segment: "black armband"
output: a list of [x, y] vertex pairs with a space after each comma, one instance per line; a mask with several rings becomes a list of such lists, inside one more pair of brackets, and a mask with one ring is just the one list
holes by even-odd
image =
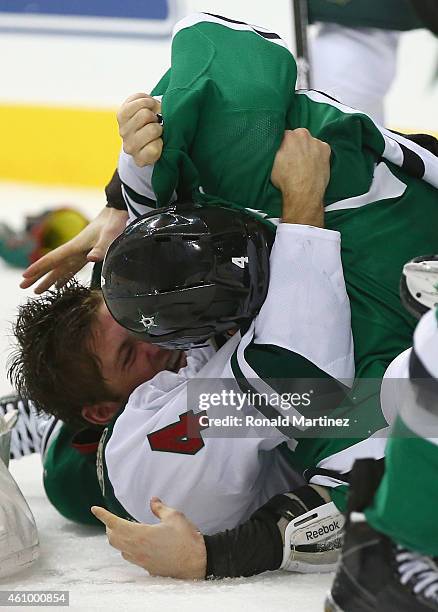
[[121, 182], [117, 168], [113, 174], [112, 178], [105, 188], [105, 192], [107, 200], [106, 207], [113, 208], [119, 210], [126, 210], [127, 208], [126, 204], [123, 197], [122, 190]]
[[283, 544], [281, 534], [277, 525], [278, 517], [273, 514], [264, 506], [255, 512], [248, 521], [233, 529], [209, 536], [204, 536], [207, 553], [207, 577], [223, 578], [228, 577], [251, 576], [265, 571], [278, 569], [282, 563], [283, 553]]

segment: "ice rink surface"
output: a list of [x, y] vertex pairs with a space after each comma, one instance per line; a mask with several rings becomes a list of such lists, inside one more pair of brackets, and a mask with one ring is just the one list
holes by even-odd
[[[118, 552], [109, 546], [102, 531], [96, 528], [78, 526], [64, 519], [49, 503], [45, 496], [42, 484], [42, 470], [39, 456], [34, 455], [11, 463], [11, 470], [27, 499], [34, 514], [39, 530], [41, 546], [41, 558], [35, 565], [22, 573], [0, 582], [0, 590], [12, 589], [35, 590], [66, 590], [70, 592], [70, 609], [83, 612], [135, 610], [173, 612], [221, 611], [262, 612], [313, 612], [322, 611], [324, 596], [332, 580], [332, 575], [302, 575], [282, 573], [271, 573], [252, 578], [194, 583], [150, 577], [139, 568], [124, 561]], [[2, 220], [20, 228], [26, 214], [40, 212], [46, 207], [68, 203], [79, 208], [92, 218], [104, 204], [103, 193], [96, 190], [39, 187], [0, 182], [0, 197], [2, 204]], [[1, 318], [0, 391], [3, 395], [11, 390], [6, 377], [6, 364], [11, 345], [11, 324], [18, 304], [33, 293], [19, 289], [20, 271], [12, 268], [0, 261], [1, 289]], [[30, 610], [15, 605], [12, 610]], [[66, 610], [60, 606], [43, 609]]]

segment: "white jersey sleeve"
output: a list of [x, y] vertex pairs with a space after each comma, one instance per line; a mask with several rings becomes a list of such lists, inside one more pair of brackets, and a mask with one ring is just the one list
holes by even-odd
[[[152, 187], [152, 176], [154, 169], [154, 165], [150, 165], [145, 167], [138, 167], [131, 155], [125, 153], [122, 149], [119, 155], [118, 171], [122, 186], [122, 192], [129, 216], [128, 224], [132, 222], [139, 217], [153, 210], [157, 207], [156, 196]], [[169, 203], [176, 201], [176, 193], [174, 192]]]
[[340, 250], [341, 240], [339, 232], [308, 226], [282, 223], [278, 226], [276, 238], [271, 257], [270, 282], [267, 298], [255, 322], [254, 344], [271, 344], [301, 355], [334, 378], [353, 381], [354, 375], [353, 339], [351, 329], [350, 306], [344, 280]]

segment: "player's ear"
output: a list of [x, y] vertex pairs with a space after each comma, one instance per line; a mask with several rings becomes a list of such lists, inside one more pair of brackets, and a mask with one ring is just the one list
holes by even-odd
[[112, 418], [120, 408], [120, 402], [105, 401], [83, 407], [81, 411], [81, 414], [84, 419], [94, 424], [101, 425], [105, 425], [109, 423]]

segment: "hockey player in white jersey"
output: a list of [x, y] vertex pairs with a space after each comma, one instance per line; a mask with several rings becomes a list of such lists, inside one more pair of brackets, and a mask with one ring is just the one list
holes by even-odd
[[8, 469], [10, 450], [11, 431], [16, 419], [16, 413], [10, 411], [5, 419], [0, 413], [0, 579], [8, 576], [24, 569], [31, 565], [39, 556], [39, 546], [37, 530], [32, 513], [28, 505]]
[[[211, 533], [243, 521], [261, 504], [277, 493], [292, 489], [296, 483], [290, 480], [290, 469], [270, 450], [289, 439], [287, 432], [274, 432], [272, 439], [251, 437], [241, 439], [207, 438], [201, 450], [199, 437], [191, 453], [166, 452], [157, 446], [163, 444], [163, 428], [173, 434], [186, 410], [184, 371], [171, 376], [169, 393], [163, 396], [164, 386], [170, 372], [159, 374], [151, 382], [133, 393], [126, 411], [127, 420], [138, 417], [140, 426], [129, 428], [130, 441], [124, 440], [125, 419], [117, 419], [111, 436], [107, 435], [102, 444], [103, 450], [111, 446], [111, 453], [101, 452], [101, 473], [107, 501], [119, 502], [119, 512], [132, 511], [135, 518], [155, 520], [147, 505], [148, 497], [165, 492], [172, 496], [172, 502], [198, 522], [200, 527]], [[260, 324], [253, 327], [246, 336], [249, 340], [256, 330], [260, 338], [286, 346], [297, 342], [309, 363], [314, 357], [318, 373], [327, 372], [341, 379], [350, 379], [353, 375], [352, 347], [349, 310], [339, 253], [340, 242], [338, 233], [305, 226], [322, 224], [321, 196], [328, 178], [328, 146], [310, 137], [307, 131], [298, 131], [297, 138], [303, 149], [316, 147], [316, 152], [306, 156], [302, 169], [304, 175], [289, 195], [294, 205], [301, 205], [300, 213], [284, 219], [305, 225], [280, 224], [273, 253], [275, 265], [271, 271], [271, 283], [274, 294], [267, 305], [268, 320], [261, 315]], [[336, 535], [342, 524], [342, 516], [324, 492], [305, 485], [298, 495], [282, 496], [261, 513], [270, 520], [260, 522], [260, 512], [249, 524], [244, 534], [259, 551], [259, 558], [236, 559], [222, 549], [222, 534], [213, 542], [208, 557], [209, 566], [202, 571], [216, 575], [247, 575], [267, 569], [286, 568], [318, 571], [332, 568], [339, 549]], [[298, 561], [296, 548], [302, 544], [294, 525], [284, 548], [277, 522], [281, 520], [285, 531], [291, 517], [308, 513], [306, 520], [316, 527], [309, 532], [318, 534]], [[231, 375], [228, 359], [240, 342], [236, 333], [205, 366], [203, 376], [210, 370]], [[311, 343], [306, 351], [302, 329], [312, 329], [317, 336], [324, 334], [332, 341]], [[30, 315], [44, 313], [50, 297], [29, 305]], [[273, 339], [279, 317], [285, 317], [288, 327], [282, 330], [282, 339]], [[292, 318], [287, 316], [288, 310], [281, 305], [295, 300], [298, 309]], [[137, 357], [124, 350], [137, 347], [121, 343], [122, 358], [130, 360]], [[285, 349], [291, 360], [291, 368], [300, 356]], [[126, 502], [122, 489], [125, 483], [132, 496]], [[334, 313], [330, 319], [318, 314], [320, 309]], [[315, 296], [326, 289], [328, 298], [323, 301]], [[123, 460], [118, 471], [116, 455], [120, 451]], [[180, 438], [180, 449], [188, 446], [183, 434]], [[301, 300], [308, 290], [316, 299]], [[20, 338], [26, 320], [22, 317], [19, 322]], [[160, 571], [165, 575], [177, 575], [168, 568]], [[145, 404], [140, 400], [145, 392], [150, 403]], [[303, 154], [301, 150], [293, 159], [296, 164]], [[187, 367], [193, 369], [194, 365], [188, 354]], [[289, 327], [295, 322], [296, 339]], [[273, 541], [275, 550], [265, 554]], [[168, 436], [172, 441], [178, 443], [178, 436]], [[102, 329], [103, 341], [109, 335]], [[322, 535], [326, 545], [322, 552]], [[205, 364], [198, 362], [196, 370]], [[226, 567], [229, 559], [234, 565]], [[307, 264], [302, 265], [301, 254]], [[165, 402], [160, 411], [160, 402]]]
[[[322, 487], [305, 485], [288, 495], [277, 495], [257, 510], [251, 504], [266, 493], [269, 481], [281, 475], [280, 466], [263, 469], [267, 451], [288, 441], [290, 429], [252, 432], [243, 438], [204, 436], [188, 435], [181, 422], [192, 418], [196, 429], [196, 415], [186, 409], [191, 407], [186, 381], [166, 396], [157, 379], [138, 389], [103, 438], [99, 456], [101, 478], [107, 503], [118, 515], [156, 522], [156, 515], [166, 521], [168, 510], [155, 498], [149, 508], [144, 501], [157, 494], [189, 517], [205, 534], [213, 533], [219, 523], [224, 530], [237, 522], [239, 526], [231, 531], [204, 537], [204, 555], [199, 550], [199, 535], [190, 525], [188, 546], [177, 544], [175, 553], [183, 550], [186, 559], [198, 560], [199, 564], [175, 560], [169, 550], [168, 566], [155, 561], [167, 548], [167, 540], [159, 542], [147, 553], [151, 561], [147, 568], [154, 573], [183, 577], [246, 575], [280, 567], [298, 571], [325, 571], [333, 569], [339, 548], [339, 535], [344, 520]], [[258, 371], [251, 369], [244, 352], [247, 348], [275, 360], [275, 348], [282, 349], [296, 368], [299, 359], [304, 370], [306, 358], [334, 379], [346, 381], [353, 373], [350, 330], [340, 321], [349, 317], [337, 233], [313, 227], [289, 224], [287, 212], [278, 228], [271, 256], [271, 275], [268, 296], [258, 316], [242, 337], [238, 333], [226, 343], [196, 376], [197, 382], [207, 382], [205, 389], [214, 392], [219, 379], [238, 382], [233, 360], [241, 369], [240, 381], [249, 380], [259, 391], [264, 382]], [[103, 270], [105, 295], [110, 307], [114, 305], [112, 290], [123, 289], [124, 275], [117, 263], [119, 244], [128, 264], [126, 274], [142, 295], [141, 281], [130, 266], [131, 256], [129, 241], [143, 225], [141, 220], [129, 227], [125, 245], [122, 237], [110, 250]], [[295, 220], [314, 225], [322, 224], [322, 208], [316, 192], [311, 194], [318, 203], [296, 212]], [[372, 439], [350, 451], [352, 456], [383, 456], [383, 440]], [[189, 211], [186, 217], [176, 209], [167, 212], [167, 220], [174, 218], [175, 234], [196, 224]], [[166, 214], [150, 215], [152, 225], [166, 229]], [[243, 416], [257, 414], [256, 405], [244, 406]], [[223, 409], [208, 408], [209, 415], [219, 417]], [[309, 335], [315, 339], [324, 335], [325, 343], [309, 342]], [[93, 509], [97, 516], [105, 519], [108, 515], [103, 510]], [[136, 262], [144, 261], [139, 244]], [[302, 445], [296, 440], [289, 440], [294, 450]], [[151, 528], [151, 534], [163, 534], [163, 529]], [[151, 328], [151, 312], [143, 313]], [[320, 477], [316, 473], [311, 481], [317, 486]], [[190, 239], [197, 243], [193, 230]], [[269, 344], [273, 353], [265, 353]]]
[[[429, 439], [438, 433], [438, 421], [436, 413], [436, 379], [437, 313], [431, 312], [422, 319], [414, 338], [414, 347], [401, 353], [387, 369], [381, 388], [382, 408], [389, 423], [395, 424], [389, 445], [389, 465], [383, 482], [384, 463], [369, 459], [357, 462], [351, 474], [352, 493], [349, 506], [349, 525], [341, 564], [326, 605], [327, 612], [349, 612], [383, 610], [425, 611], [438, 609], [438, 569], [433, 559], [437, 554], [435, 504], [429, 502], [436, 497], [435, 477], [438, 457], [436, 439]], [[193, 571], [196, 557], [201, 558], [203, 553], [199, 532], [185, 517], [164, 505], [160, 500], [154, 499], [151, 507], [161, 520], [163, 531], [159, 534], [146, 525], [135, 525], [99, 508], [94, 510], [107, 527], [107, 534], [112, 545], [119, 549], [127, 560], [153, 571], [160, 570], [165, 561], [165, 553], [151, 554], [157, 547], [166, 550], [172, 541], [176, 552], [173, 564], [183, 561], [187, 572]], [[401, 293], [406, 307], [418, 316], [437, 306], [438, 300], [437, 281], [438, 271], [438, 256], [427, 256], [414, 259], [405, 265], [401, 285]], [[414, 472], [420, 487], [417, 496], [405, 497], [411, 485]]]

